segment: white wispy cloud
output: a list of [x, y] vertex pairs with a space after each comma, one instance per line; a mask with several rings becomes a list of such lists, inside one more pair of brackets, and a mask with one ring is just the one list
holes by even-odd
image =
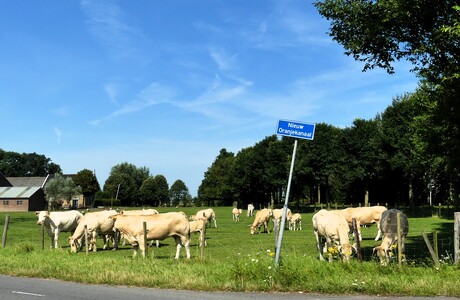
[[104, 90], [106, 93], [108, 97], [113, 104], [118, 105], [117, 97], [118, 95], [118, 89], [116, 84], [112, 83], [108, 83], [104, 85]]
[[89, 31], [96, 39], [98, 41], [109, 48], [114, 56], [118, 58], [144, 59], [136, 45], [138, 40], [145, 40], [141, 30], [132, 26], [127, 22], [122, 10], [113, 2], [101, 0], [102, 1], [82, 0], [80, 3], [82, 9], [88, 18], [87, 21]]
[[59, 145], [61, 143], [61, 139], [62, 133], [60, 129], [56, 127], [53, 128], [55, 129], [53, 129], [57, 139], [57, 144]]
[[210, 50], [210, 55], [213, 60], [217, 65], [219, 69], [223, 71], [227, 71], [233, 69], [237, 67], [237, 56], [239, 55], [235, 54], [231, 55], [227, 54], [225, 50], [212, 47]]
[[109, 120], [118, 117], [128, 114], [131, 114], [145, 109], [152, 106], [162, 103], [166, 103], [171, 102], [174, 93], [170, 88], [163, 86], [157, 82], [154, 82], [141, 91], [135, 99], [123, 105], [118, 109], [114, 111], [107, 115], [95, 120], [91, 121], [90, 124], [97, 125], [103, 121]]

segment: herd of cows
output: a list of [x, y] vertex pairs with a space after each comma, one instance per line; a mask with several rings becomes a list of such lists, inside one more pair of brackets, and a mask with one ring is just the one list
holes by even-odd
[[[203, 236], [203, 230], [209, 222], [217, 228], [216, 214], [212, 208], [200, 210], [188, 218], [184, 212], [174, 212], [160, 213], [154, 209], [133, 210], [123, 211], [110, 210], [82, 213], [78, 211], [37, 211], [38, 223], [45, 227], [51, 239], [51, 247], [58, 247], [59, 232], [72, 232], [68, 240], [72, 252], [77, 252], [82, 248], [84, 237], [88, 237], [88, 250], [97, 251], [96, 241], [99, 236], [104, 239], [104, 249], [108, 248], [108, 242], [112, 241], [114, 250], [122, 238], [133, 246], [135, 257], [139, 249], [145, 258], [146, 241], [160, 241], [172, 236], [176, 243], [176, 252], [175, 259], [179, 258], [181, 247], [185, 248], [187, 258], [190, 258], [190, 233], [200, 233], [200, 247], [203, 240], [206, 246], [206, 240]], [[402, 212], [382, 206], [349, 208], [338, 210], [328, 210], [322, 209], [313, 215], [312, 222], [320, 259], [324, 260], [323, 254], [327, 252], [332, 248], [336, 249], [342, 261], [347, 262], [356, 246], [350, 244], [349, 235], [354, 220], [356, 226], [359, 240], [361, 240], [360, 226], [370, 225], [376, 222], [378, 230], [376, 241], [382, 236], [382, 244], [374, 249], [382, 264], [388, 263], [399, 235], [401, 239], [399, 252], [404, 256], [405, 242], [409, 226], [407, 218]], [[250, 233], [255, 234], [257, 228], [260, 234], [262, 224], [265, 231], [269, 232], [268, 224], [270, 219], [279, 226], [283, 213], [283, 209], [261, 209], [254, 214], [254, 205], [248, 204], [247, 217], [255, 216], [253, 222], [250, 226]], [[289, 230], [302, 230], [302, 216], [298, 213], [293, 213], [287, 208], [286, 219]], [[239, 217], [243, 213], [242, 209], [232, 208], [233, 222], [239, 222]], [[329, 262], [332, 257], [328, 254]]]

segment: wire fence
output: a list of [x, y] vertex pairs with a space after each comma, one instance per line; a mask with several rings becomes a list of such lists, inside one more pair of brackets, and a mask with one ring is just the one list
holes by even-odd
[[[408, 263], [420, 265], [431, 265], [437, 262], [433, 262], [433, 253], [430, 252], [429, 247], [423, 236], [423, 230], [426, 234], [439, 263], [444, 264], [450, 264], [455, 263], [455, 245], [456, 233], [451, 222], [446, 226], [441, 227], [441, 230], [432, 230], [432, 228], [425, 228], [424, 230], [412, 229], [409, 225], [409, 234], [406, 240], [405, 253]], [[32, 243], [37, 246], [43, 243], [41, 235], [41, 226], [36, 224], [36, 221], [29, 218], [11, 217], [7, 220], [5, 214], [0, 214], [0, 230], [2, 230], [2, 247], [8, 247], [8, 245], [16, 245], [22, 243]], [[374, 247], [380, 244], [380, 241], [374, 241], [375, 234], [371, 239], [368, 235], [364, 243], [361, 243], [361, 254], [363, 261], [378, 261], [374, 251]], [[313, 224], [309, 222], [310, 218], [304, 217], [302, 223], [303, 231], [293, 231], [292, 234], [299, 232], [300, 236], [312, 245], [316, 243], [313, 233]], [[243, 234], [250, 235], [249, 228], [245, 228], [244, 233], [224, 230], [218, 233], [225, 239], [226, 235]], [[45, 228], [43, 237], [44, 241], [44, 247], [47, 248], [51, 245], [51, 240]], [[71, 233], [63, 233], [59, 240], [59, 246], [67, 246], [66, 238]], [[230, 223], [225, 226], [237, 226], [236, 223]], [[219, 245], [214, 237], [214, 243], [216, 247]], [[353, 242], [354, 237], [350, 235], [350, 242]], [[377, 229], [374, 224], [374, 233], [377, 234]], [[245, 217], [244, 219], [250, 220], [254, 217]], [[304, 243], [304, 240], [297, 242], [300, 244]], [[272, 224], [270, 224], [270, 231], [272, 232]], [[193, 237], [196, 241], [199, 237]], [[311, 253], [316, 253], [316, 247], [315, 250]], [[273, 242], [273, 237], [269, 239]], [[289, 231], [287, 227], [284, 229]]]

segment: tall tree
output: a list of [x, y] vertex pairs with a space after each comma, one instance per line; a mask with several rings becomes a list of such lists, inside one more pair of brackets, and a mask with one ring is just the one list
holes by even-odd
[[[300, 144], [299, 145], [299, 150], [298, 167], [300, 170], [296, 168], [296, 174], [300, 174], [298, 178], [304, 180], [304, 186], [307, 186], [309, 180], [313, 179], [317, 189], [319, 188], [319, 194], [325, 198], [324, 202], [329, 203], [332, 190], [331, 180], [339, 170], [340, 160], [342, 156], [340, 145], [340, 141], [342, 132], [341, 129], [324, 123], [317, 123], [315, 131], [315, 137], [313, 141], [306, 141]], [[325, 190], [321, 192], [321, 187]]]
[[155, 195], [157, 191], [157, 185], [154, 177], [151, 176], [144, 180], [139, 190], [139, 194], [141, 203], [143, 205], [157, 206], [159, 204], [158, 203], [155, 198]]
[[[345, 152], [345, 159], [349, 173], [350, 179], [355, 188], [354, 201], [361, 202], [361, 200], [368, 200], [370, 189], [380, 177], [384, 168], [385, 160], [384, 153], [382, 150], [381, 143], [380, 118], [373, 120], [355, 119], [351, 127], [344, 129], [341, 140], [341, 144]], [[374, 198], [374, 203], [380, 201], [376, 192]]]
[[98, 181], [95, 175], [92, 171], [87, 169], [82, 169], [84, 170], [79, 171], [73, 179], [76, 185], [81, 187], [82, 192], [85, 199], [84, 203], [88, 206], [94, 204], [95, 194], [100, 190], [100, 186]]
[[122, 205], [133, 206], [139, 204], [139, 190], [144, 180], [149, 177], [149, 169], [146, 167], [141, 167], [139, 168], [132, 164], [125, 162], [112, 167], [111, 172], [104, 185], [104, 191], [120, 199]]
[[[460, 8], [457, 0], [378, 0], [324, 0], [314, 3], [321, 15], [331, 21], [330, 34], [334, 40], [344, 46], [347, 55], [351, 55], [357, 60], [365, 63], [364, 70], [379, 67], [386, 69], [390, 73], [394, 72], [393, 62], [403, 59], [410, 61], [414, 66], [413, 71], [417, 72], [430, 85], [434, 92], [433, 96], [436, 100], [436, 108], [433, 116], [441, 120], [444, 127], [442, 131], [444, 141], [448, 141], [451, 152], [446, 154], [447, 170], [452, 182], [454, 200], [457, 208], [459, 207], [460, 163], [460, 92], [460, 53], [459, 49], [460, 39]], [[424, 138], [429, 142], [430, 136]]]
[[174, 182], [171, 187], [169, 191], [169, 196], [171, 200], [171, 204], [176, 207], [181, 204], [185, 206], [185, 205], [191, 201], [191, 196], [187, 187], [183, 181], [179, 179]]
[[438, 81], [450, 74], [457, 73], [460, 68], [460, 54], [458, 50], [459, 37], [455, 33], [455, 24], [458, 24], [459, 15], [455, 7], [459, 2], [455, 0], [358, 0], [325, 0], [314, 3], [320, 14], [331, 21], [330, 34], [336, 42], [344, 46], [347, 55], [352, 55], [356, 60], [365, 62], [364, 70], [376, 67], [384, 68], [390, 73], [394, 72], [393, 62], [403, 59], [406, 59], [414, 64], [414, 70], [431, 81]]
[[156, 175], [154, 178], [156, 189], [154, 197], [154, 204], [160, 206], [171, 203], [170, 202], [169, 195], [169, 185], [165, 176], [161, 175]]
[[234, 199], [231, 171], [232, 173], [234, 158], [234, 154], [223, 148], [213, 163], [204, 174], [204, 178], [198, 190], [198, 197], [202, 199], [202, 201], [207, 201], [209, 206], [211, 201], [217, 201], [224, 205], [230, 205]]

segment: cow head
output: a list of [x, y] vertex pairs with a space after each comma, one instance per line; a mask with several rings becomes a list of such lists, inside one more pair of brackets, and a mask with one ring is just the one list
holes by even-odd
[[81, 247], [80, 243], [79, 243], [78, 239], [75, 239], [71, 237], [69, 237], [68, 240], [71, 250], [72, 253], [76, 253]]
[[252, 225], [250, 225], [250, 231], [251, 235], [254, 235], [255, 232], [257, 227]]
[[40, 225], [44, 222], [45, 222], [48, 217], [49, 219], [49, 211], [37, 211], [36, 210], [35, 215], [38, 216], [37, 224]]
[[381, 266], [382, 265], [387, 265], [391, 256], [392, 256], [392, 251], [389, 249], [388, 249], [383, 246], [378, 246], [373, 248], [373, 253], [376, 253], [377, 257], [379, 258]]
[[352, 253], [354, 248], [351, 244], [347, 243], [340, 246], [338, 246], [338, 250], [343, 262], [348, 262]]

